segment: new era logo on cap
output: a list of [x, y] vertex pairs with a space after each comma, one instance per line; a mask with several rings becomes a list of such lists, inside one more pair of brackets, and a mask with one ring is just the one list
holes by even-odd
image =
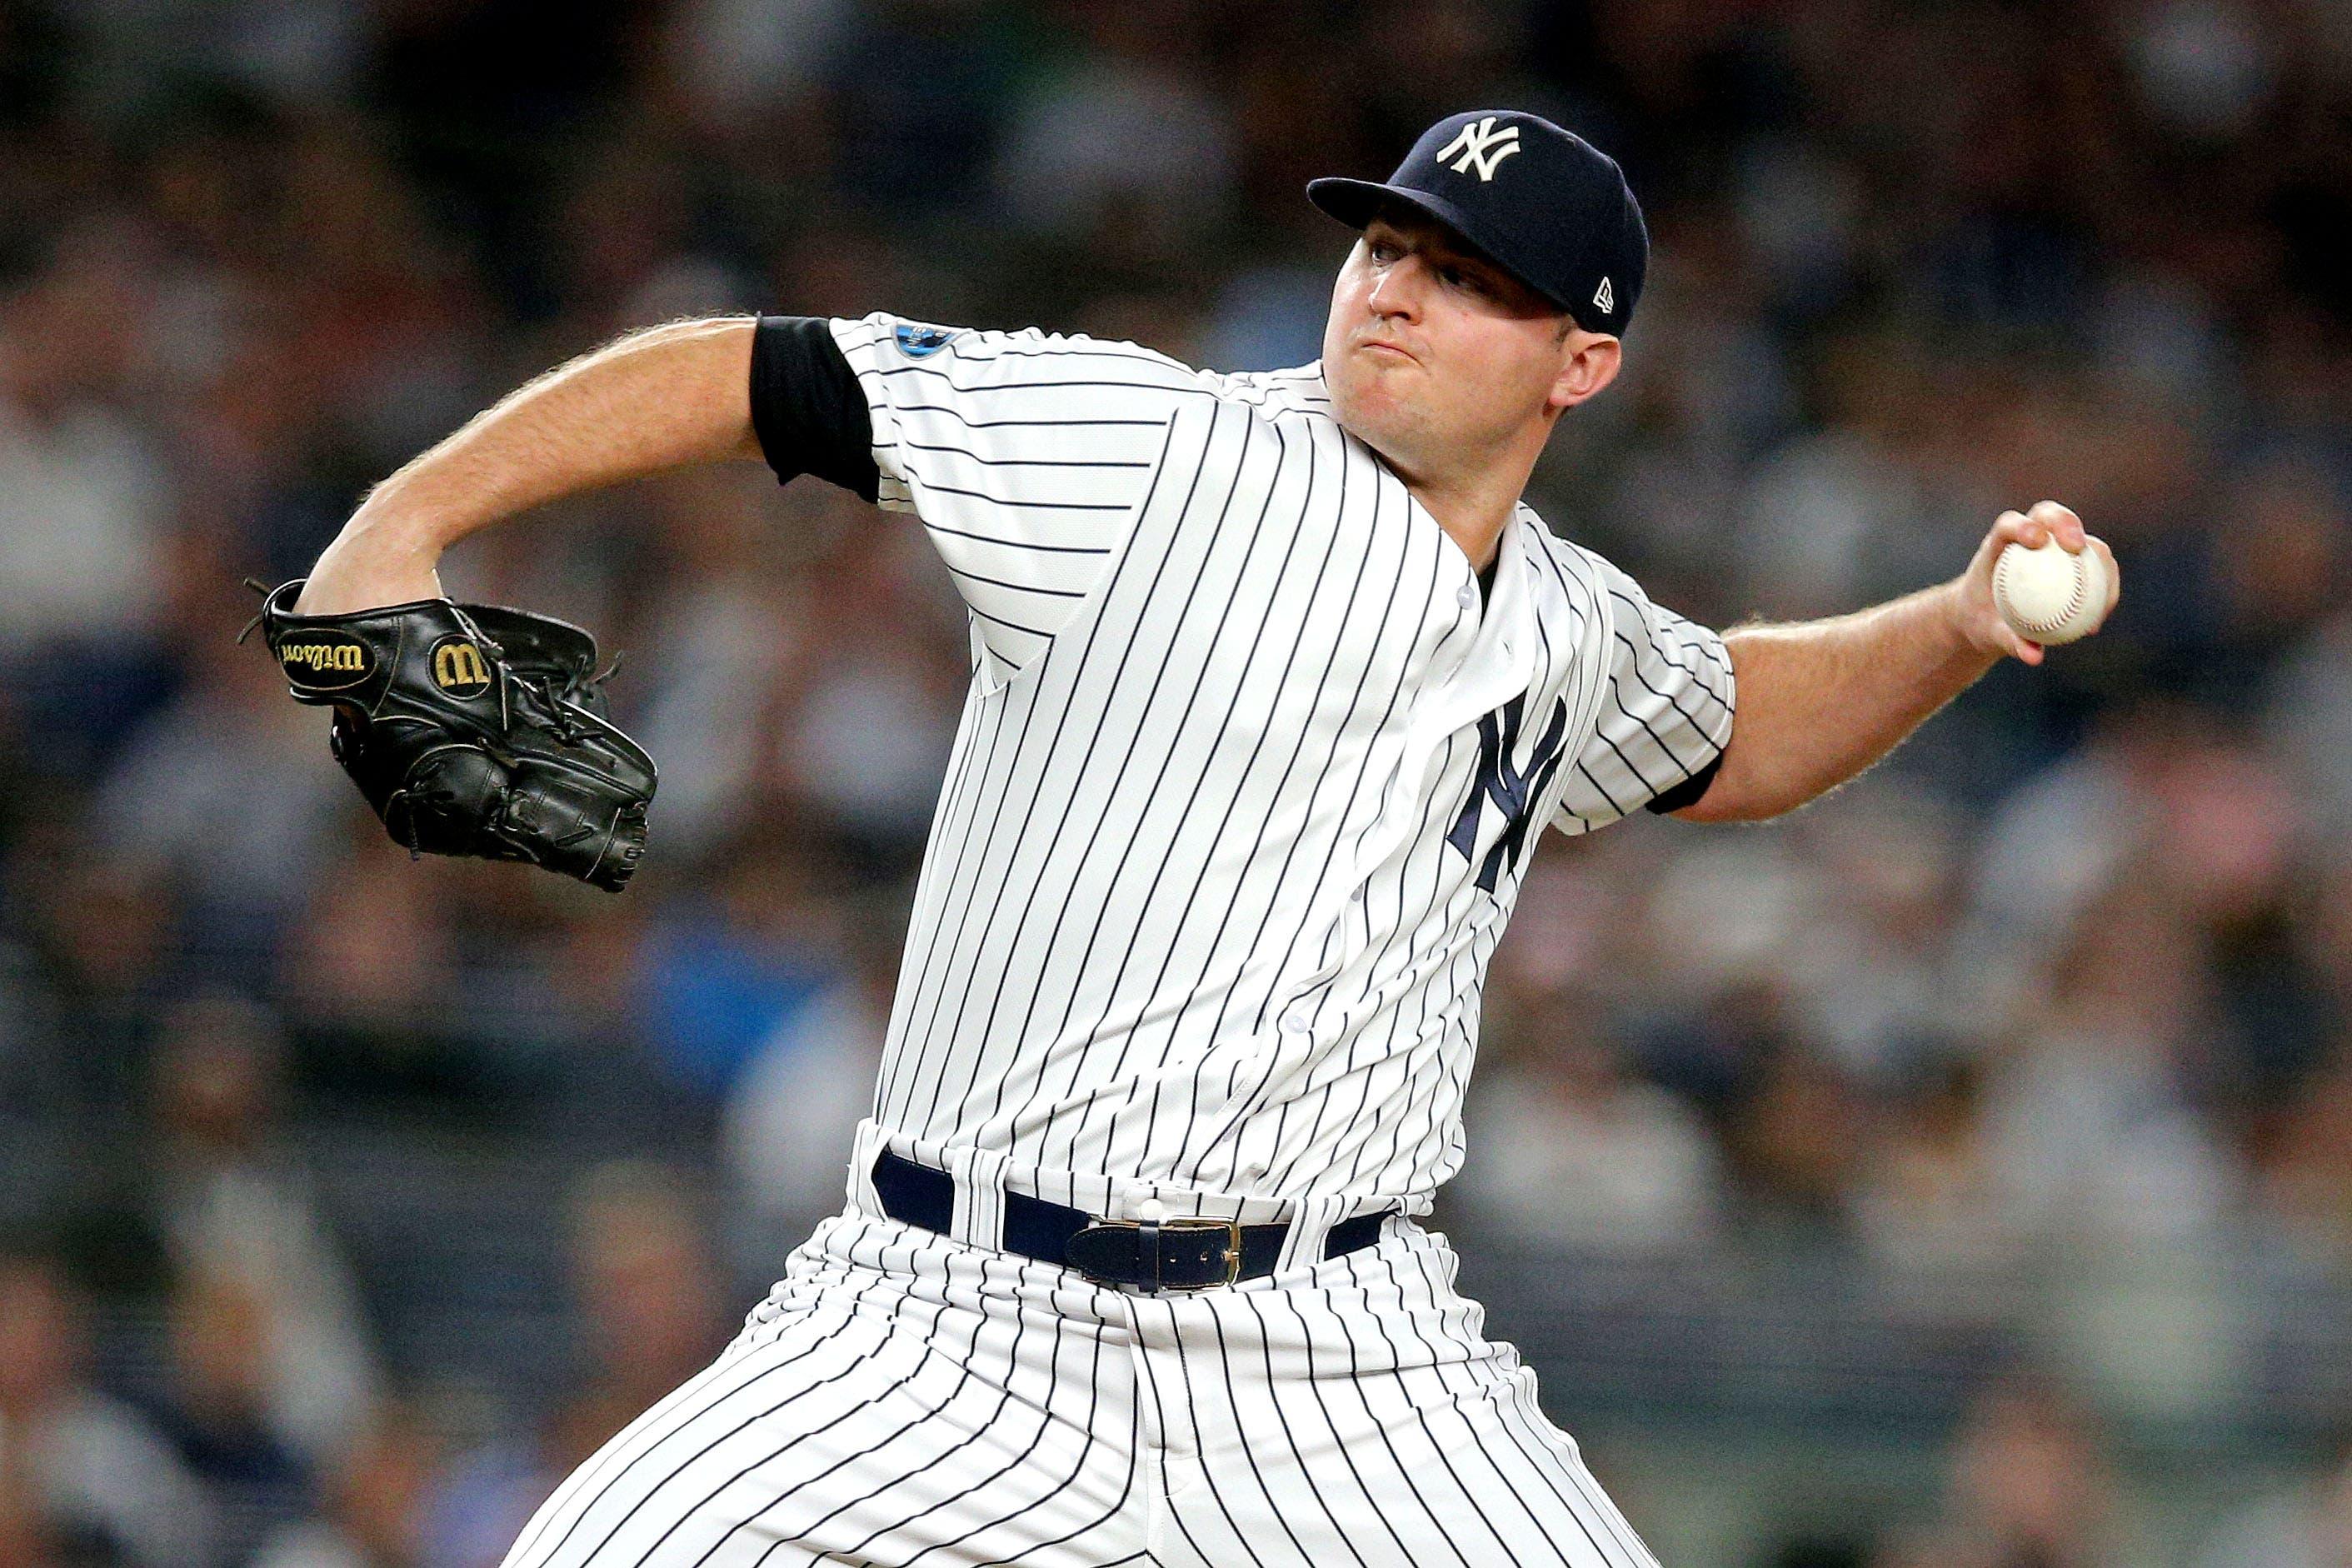
[[1612, 286], [1610, 279], [1604, 275], [1593, 297], [1593, 305], [1603, 312], [1612, 312], [1614, 309], [1614, 298]]
[[1515, 125], [1507, 125], [1497, 132], [1494, 116], [1488, 116], [1474, 123], [1465, 123], [1454, 139], [1436, 155], [1441, 163], [1452, 159], [1451, 167], [1457, 173], [1468, 173], [1474, 166], [1481, 182], [1492, 182], [1496, 168], [1504, 159], [1519, 151], [1519, 128]]

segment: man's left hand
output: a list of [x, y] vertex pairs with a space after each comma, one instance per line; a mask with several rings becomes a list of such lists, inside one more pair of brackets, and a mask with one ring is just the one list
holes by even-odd
[[2097, 621], [2102, 626], [2119, 598], [2120, 578], [2114, 558], [2105, 542], [2087, 534], [2077, 514], [2056, 501], [2042, 500], [2025, 512], [2003, 511], [1987, 534], [1965, 573], [1954, 584], [1958, 629], [1970, 644], [1992, 654], [2014, 657], [2029, 665], [2040, 665], [2046, 652], [2042, 645], [2020, 635], [2002, 619], [1993, 603], [1992, 582], [1995, 562], [2003, 549], [2013, 542], [2036, 549], [2053, 538], [2068, 552], [2095, 551], [2106, 566], [2107, 596]]

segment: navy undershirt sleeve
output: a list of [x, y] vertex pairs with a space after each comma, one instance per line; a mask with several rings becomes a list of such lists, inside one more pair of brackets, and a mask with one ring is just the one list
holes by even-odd
[[823, 318], [762, 315], [756, 324], [751, 365], [750, 405], [752, 424], [768, 463], [782, 483], [805, 473], [850, 489], [870, 502], [877, 498], [880, 475], [873, 456], [871, 418], [860, 384]]

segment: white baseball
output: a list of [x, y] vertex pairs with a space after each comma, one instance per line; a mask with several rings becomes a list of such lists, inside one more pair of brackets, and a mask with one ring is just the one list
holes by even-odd
[[2011, 542], [1996, 559], [1992, 585], [1995, 606], [2004, 620], [2020, 636], [2046, 646], [2064, 644], [2086, 636], [2097, 624], [2105, 605], [2109, 585], [2105, 561], [2088, 542], [2079, 554], [2066, 550], [2053, 537], [2037, 548]]

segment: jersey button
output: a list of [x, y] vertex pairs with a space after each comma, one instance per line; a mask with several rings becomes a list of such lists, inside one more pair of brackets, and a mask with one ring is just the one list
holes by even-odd
[[1458, 603], [1464, 607], [1469, 607], [1476, 602], [1477, 593], [1475, 584], [1466, 584], [1459, 589], [1457, 595]]

